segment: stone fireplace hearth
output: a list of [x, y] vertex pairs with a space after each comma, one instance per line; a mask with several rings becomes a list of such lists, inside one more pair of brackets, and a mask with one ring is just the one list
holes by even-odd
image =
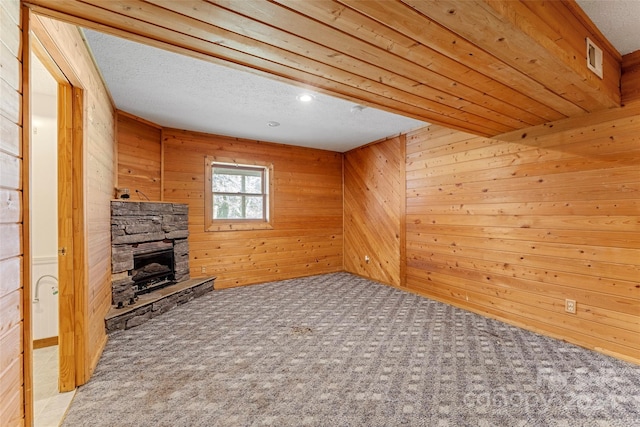
[[137, 202], [114, 200], [111, 205], [112, 287], [112, 308], [105, 318], [105, 326], [108, 333], [137, 326], [175, 307], [213, 290], [215, 277], [209, 277], [190, 279], [189, 272], [188, 217], [188, 206], [184, 204], [157, 202]]
[[[112, 304], [119, 308], [133, 304], [139, 295], [157, 289], [189, 279], [188, 211], [188, 206], [184, 204], [156, 202], [111, 201], [112, 286]], [[146, 259], [149, 263], [143, 264]]]

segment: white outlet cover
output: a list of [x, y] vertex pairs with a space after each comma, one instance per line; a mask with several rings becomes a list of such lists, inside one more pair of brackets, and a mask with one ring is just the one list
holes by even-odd
[[566, 299], [565, 302], [565, 311], [569, 313], [575, 314], [576, 312], [576, 301], [574, 300]]

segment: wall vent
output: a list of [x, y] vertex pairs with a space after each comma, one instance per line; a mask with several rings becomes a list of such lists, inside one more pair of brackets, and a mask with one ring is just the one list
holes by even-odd
[[587, 36], [586, 41], [586, 49], [587, 67], [600, 78], [603, 79], [603, 53], [601, 49], [591, 40]]

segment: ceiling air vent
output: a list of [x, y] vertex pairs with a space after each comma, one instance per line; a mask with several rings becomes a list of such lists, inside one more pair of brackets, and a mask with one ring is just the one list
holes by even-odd
[[586, 40], [587, 56], [587, 67], [599, 77], [602, 79], [603, 77], [603, 53], [601, 49], [591, 40], [587, 36]]

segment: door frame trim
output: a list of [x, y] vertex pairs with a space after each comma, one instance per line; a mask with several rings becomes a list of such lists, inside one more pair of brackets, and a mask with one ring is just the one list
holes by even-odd
[[[31, 298], [31, 237], [29, 213], [31, 208], [30, 197], [31, 116], [30, 57], [32, 50], [59, 83], [58, 109], [58, 147], [66, 147], [70, 155], [65, 168], [68, 189], [63, 192], [58, 188], [58, 206], [64, 208], [70, 217], [68, 241], [72, 242], [67, 249], [67, 256], [72, 258], [72, 276], [59, 281], [59, 294], [60, 316], [59, 344], [61, 358], [59, 382], [61, 391], [73, 390], [88, 380], [88, 366], [85, 355], [88, 337], [86, 325], [87, 292], [85, 282], [87, 277], [86, 214], [84, 188], [84, 93], [80, 81], [53, 39], [39, 21], [38, 15], [23, 5], [23, 114], [23, 222], [23, 244], [24, 260], [23, 269], [24, 343], [24, 396], [26, 425], [33, 425], [33, 362]], [[59, 153], [58, 167], [62, 166]], [[66, 197], [59, 197], [64, 193]]]

